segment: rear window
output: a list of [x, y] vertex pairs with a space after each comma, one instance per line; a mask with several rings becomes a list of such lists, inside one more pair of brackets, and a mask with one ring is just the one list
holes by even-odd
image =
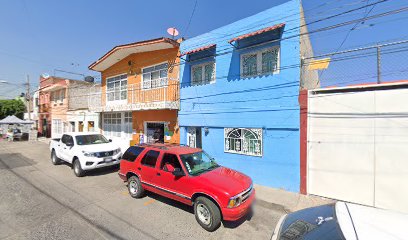
[[122, 159], [128, 161], [133, 162], [140, 154], [144, 149], [145, 148], [140, 147], [133, 146], [129, 147], [127, 151], [126, 151], [122, 157]]
[[141, 161], [141, 164], [144, 165], [152, 167], [155, 167], [157, 161], [158, 155], [159, 157], [160, 152], [151, 150], [150, 151], [146, 153]]

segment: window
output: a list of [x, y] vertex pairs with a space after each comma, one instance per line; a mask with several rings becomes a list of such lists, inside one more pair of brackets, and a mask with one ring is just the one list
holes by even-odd
[[52, 100], [55, 104], [60, 98], [60, 92], [59, 91], [55, 91], [51, 93], [52, 99]]
[[141, 153], [144, 149], [145, 148], [140, 147], [133, 146], [129, 147], [127, 151], [126, 151], [122, 157], [122, 159], [128, 161], [133, 162]]
[[161, 169], [164, 171], [172, 172], [177, 168], [181, 170], [182, 169], [179, 161], [176, 155], [172, 154], [166, 154], [168, 153], [164, 154], [162, 160], [160, 168]]
[[120, 137], [121, 135], [121, 113], [105, 113], [103, 116], [103, 128], [104, 134], [108, 137]]
[[132, 112], [125, 112], [124, 115], [124, 129], [125, 137], [130, 138], [132, 137]]
[[90, 132], [94, 132], [95, 130], [94, 125], [94, 121], [88, 121], [88, 131]]
[[274, 74], [279, 72], [280, 49], [278, 45], [274, 47], [265, 49], [255, 52], [244, 54], [241, 55], [241, 77], [248, 77], [262, 75]]
[[52, 130], [53, 134], [62, 134], [63, 130], [62, 120], [60, 119], [53, 119], [52, 122]]
[[168, 81], [167, 77], [168, 71], [168, 63], [164, 63], [162, 64], [161, 64], [145, 68], [142, 71], [143, 75], [142, 76], [142, 88], [145, 89], [156, 88], [166, 86], [168, 85]]
[[107, 78], [106, 83], [107, 81], [107, 91], [106, 89], [107, 97], [107, 101], [127, 100], [127, 74], [124, 74], [119, 76]]
[[262, 129], [257, 129], [235, 128], [224, 128], [224, 140], [225, 152], [241, 154], [255, 156], [262, 156]]
[[141, 161], [141, 164], [144, 165], [152, 167], [155, 167], [157, 159], [160, 153], [161, 152], [150, 150], [151, 151], [147, 152]]
[[65, 89], [61, 89], [63, 90], [60, 90], [59, 96], [59, 100], [62, 104], [64, 97], [65, 99]]
[[208, 62], [206, 63], [192, 66], [191, 69], [192, 74], [190, 75], [192, 76], [191, 81], [191, 85], [200, 85], [204, 84], [213, 83], [215, 82], [215, 62]]

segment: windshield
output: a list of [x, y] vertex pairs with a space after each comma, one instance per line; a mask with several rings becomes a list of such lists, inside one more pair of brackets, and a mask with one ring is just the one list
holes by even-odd
[[100, 134], [95, 134], [93, 135], [86, 135], [76, 136], [76, 141], [78, 145], [89, 145], [106, 143], [110, 142], [102, 135]]
[[189, 154], [180, 155], [180, 158], [182, 162], [185, 166], [187, 170], [190, 175], [198, 175], [205, 172], [210, 171], [215, 168], [219, 167], [219, 166], [212, 157], [211, 157], [206, 153], [204, 151], [200, 151], [202, 152], [198, 152]]

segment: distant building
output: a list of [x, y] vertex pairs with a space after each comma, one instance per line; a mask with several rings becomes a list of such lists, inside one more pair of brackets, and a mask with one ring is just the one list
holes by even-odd
[[[180, 109], [179, 113], [180, 141], [193, 147], [201, 147], [223, 165], [243, 172], [251, 177], [255, 183], [298, 192], [300, 183], [300, 109], [298, 98], [300, 89], [314, 88], [319, 86], [316, 74], [310, 73], [308, 77], [302, 78], [301, 59], [305, 57], [312, 57], [313, 53], [304, 23], [302, 8], [299, 0], [293, 0], [230, 24], [184, 41], [180, 45], [181, 56], [186, 62], [180, 66]], [[292, 17], [286, 17], [289, 13]]]
[[90, 90], [101, 85], [78, 80], [67, 79], [52, 76], [47, 78], [40, 78], [39, 99], [39, 134], [46, 137], [59, 138], [65, 131], [92, 131], [99, 132], [99, 114], [88, 110], [88, 102]]

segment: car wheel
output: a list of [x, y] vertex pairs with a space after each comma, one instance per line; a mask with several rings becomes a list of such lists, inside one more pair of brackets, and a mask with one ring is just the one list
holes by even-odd
[[209, 199], [205, 197], [198, 197], [195, 202], [194, 205], [194, 209], [195, 217], [198, 223], [206, 230], [210, 232], [214, 231], [220, 226], [221, 222], [221, 214], [219, 209], [215, 203]]
[[81, 165], [78, 159], [76, 159], [75, 161], [74, 159], [73, 168], [74, 173], [77, 177], [81, 177], [84, 176], [84, 172], [85, 173], [81, 166]]
[[55, 152], [55, 150], [52, 150], [51, 156], [51, 160], [53, 165], [58, 165], [60, 162], [60, 160], [57, 156]]
[[131, 197], [136, 198], [141, 198], [144, 194], [144, 190], [142, 186], [139, 178], [135, 176], [131, 176], [128, 180], [128, 190]]

